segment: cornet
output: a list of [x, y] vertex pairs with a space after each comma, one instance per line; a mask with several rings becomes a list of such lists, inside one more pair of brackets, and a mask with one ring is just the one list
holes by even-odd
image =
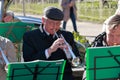
[[[69, 44], [68, 43], [65, 39], [62, 34], [59, 35], [55, 32], [55, 34], [58, 39], [60, 37], [60, 38], [63, 38], [65, 43], [68, 46], [68, 51], [66, 51], [66, 49], [63, 49], [66, 55], [67, 58], [69, 57], [67, 57], [68, 56], [68, 54], [70, 54], [71, 57], [72, 57], [72, 61], [71, 61], [72, 62], [72, 66], [75, 66], [76, 67], [76, 66], [80, 66], [80, 58], [75, 56], [75, 54], [73, 52]], [[68, 53], [69, 52], [69, 53]]]

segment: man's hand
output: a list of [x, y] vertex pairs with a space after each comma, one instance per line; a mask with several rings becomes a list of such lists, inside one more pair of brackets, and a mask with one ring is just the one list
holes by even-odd
[[68, 50], [68, 47], [65, 43], [63, 38], [58, 38], [58, 39], [54, 41], [54, 43], [50, 46], [52, 47], [48, 48], [48, 52], [50, 56], [52, 52], [54, 52], [59, 48]]

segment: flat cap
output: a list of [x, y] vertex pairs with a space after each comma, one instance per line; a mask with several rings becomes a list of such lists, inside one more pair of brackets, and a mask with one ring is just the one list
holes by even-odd
[[44, 12], [44, 16], [47, 18], [54, 20], [60, 21], [63, 20], [64, 15], [62, 11], [59, 9], [55, 7], [49, 7], [45, 8]]

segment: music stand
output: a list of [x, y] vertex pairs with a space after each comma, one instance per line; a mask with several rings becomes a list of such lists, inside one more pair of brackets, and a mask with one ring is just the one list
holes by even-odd
[[0, 35], [5, 37], [9, 39], [14, 43], [18, 43], [21, 42], [21, 41], [23, 37], [23, 35], [25, 32], [30, 30], [33, 29], [34, 25], [35, 24], [21, 22], [8, 22], [6, 23], [0, 23]]
[[7, 80], [26, 80], [24, 79], [31, 80], [62, 80], [64, 71], [64, 69], [66, 61], [62, 59], [63, 60], [49, 61], [40, 60], [29, 62], [25, 62], [19, 63], [21, 62], [17, 63], [11, 63], [8, 65], [8, 69]]
[[120, 46], [111, 46], [109, 47], [95, 47], [97, 48], [93, 47], [95, 48], [90, 47], [92, 48], [87, 48], [86, 59], [86, 63], [87, 61], [86, 66], [86, 74], [87, 80], [115, 80], [120, 79]]

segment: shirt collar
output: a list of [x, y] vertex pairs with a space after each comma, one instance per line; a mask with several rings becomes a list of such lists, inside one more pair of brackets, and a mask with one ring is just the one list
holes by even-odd
[[[39, 27], [39, 28], [42, 33], [43, 31], [44, 29], [44, 31], [49, 37], [50, 33], [46, 31], [44, 26], [45, 25]], [[53, 36], [54, 39], [55, 35], [55, 33]], [[42, 29], [42, 27], [43, 27], [43, 28]]]

